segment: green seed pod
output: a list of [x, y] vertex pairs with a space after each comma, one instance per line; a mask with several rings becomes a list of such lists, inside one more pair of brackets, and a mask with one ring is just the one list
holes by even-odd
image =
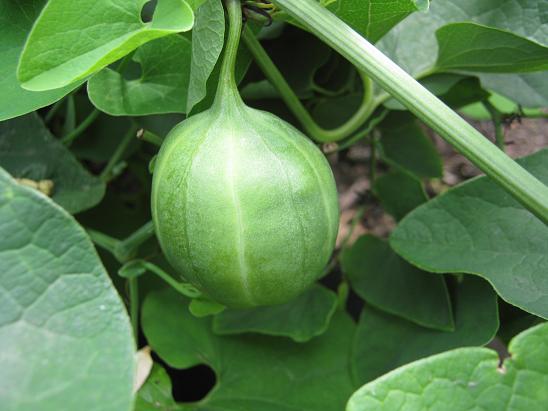
[[181, 275], [212, 299], [231, 307], [247, 307], [283, 303], [299, 294], [318, 278], [329, 259], [334, 246], [338, 227], [338, 207], [336, 187], [330, 167], [320, 150], [295, 128], [272, 114], [247, 107], [240, 98], [234, 80], [230, 53], [225, 58], [217, 97], [211, 109], [185, 120], [170, 132], [158, 155], [153, 176], [152, 211], [157, 236], [166, 258]]

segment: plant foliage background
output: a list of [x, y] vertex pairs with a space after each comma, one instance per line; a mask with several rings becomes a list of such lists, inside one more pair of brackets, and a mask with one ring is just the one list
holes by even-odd
[[[150, 226], [150, 173], [159, 142], [177, 122], [209, 107], [214, 96], [225, 35], [225, 20], [222, 0], [48, 0], [0, 0], [0, 337], [0, 402], [4, 411], [80, 409], [85, 410], [350, 410], [546, 410], [548, 393], [548, 227], [486, 176], [451, 187], [442, 185], [443, 160], [422, 124], [377, 85], [372, 85], [372, 108], [356, 135], [324, 148], [333, 164], [344, 162], [352, 145], [370, 150], [361, 170], [369, 182], [352, 222], [343, 221], [339, 243], [325, 277], [289, 304], [246, 310], [226, 310], [182, 284], [163, 258]], [[519, 117], [545, 117], [548, 104], [548, 15], [543, 0], [366, 0], [320, 0], [321, 5], [340, 17], [451, 107], [475, 119], [491, 119], [500, 134], [509, 120]], [[359, 109], [365, 90], [357, 70], [282, 10], [273, 12], [273, 25], [263, 27], [260, 14], [248, 10], [247, 23], [314, 120], [324, 129], [342, 125]], [[236, 70], [243, 98], [252, 106], [268, 110], [300, 127], [299, 119], [282, 103], [280, 91], [267, 80], [242, 42]], [[390, 216], [396, 226], [389, 235], [376, 235], [374, 229], [356, 239], [356, 226], [376, 210]], [[533, 175], [548, 185], [548, 150], [542, 149], [518, 161]], [[481, 347], [491, 342], [510, 357], [500, 365], [495, 351]], [[134, 353], [147, 344], [153, 352], [153, 367], [145, 352]]]

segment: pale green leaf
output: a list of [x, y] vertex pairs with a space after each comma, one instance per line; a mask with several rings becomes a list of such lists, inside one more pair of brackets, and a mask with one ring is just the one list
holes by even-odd
[[190, 79], [188, 83], [188, 88], [186, 106], [186, 112], [190, 112], [196, 103], [200, 102], [207, 95], [207, 81], [211, 74], [222, 52], [224, 41], [225, 23], [224, 10], [220, 0], [208, 0], [201, 5], [196, 14], [196, 21], [192, 33], [192, 52], [190, 74]]
[[2, 60], [0, 67], [0, 88], [1, 92], [0, 103], [0, 121], [19, 116], [33, 111], [39, 108], [49, 105], [62, 97], [78, 86], [77, 84], [60, 89], [44, 92], [33, 92], [23, 89], [16, 77], [16, 72], [19, 56], [32, 25], [46, 1], [41, 0], [33, 1], [0, 1], [0, 45], [0, 53]]
[[476, 411], [544, 411], [548, 402], [548, 324], [545, 323], [525, 331], [513, 339], [509, 347], [510, 357], [500, 365], [497, 352], [483, 348], [466, 348], [458, 349], [424, 359], [400, 368], [360, 388], [351, 398], [347, 406], [346, 411]]
[[105, 68], [90, 79], [88, 83], [88, 94], [90, 99], [97, 108], [111, 115], [122, 115], [137, 116], [154, 114], [177, 113], [184, 113], [186, 104], [186, 94], [189, 84], [191, 45], [191, 41], [179, 35], [172, 35], [151, 41], [138, 48], [132, 58], [135, 62], [139, 63], [141, 70], [141, 76], [136, 79], [127, 80], [123, 74], [110, 68]]
[[34, 190], [17, 184], [4, 170], [0, 169], [0, 315], [0, 387], [0, 403], [3, 411], [25, 411], [29, 410], [52, 411], [67, 410], [128, 411], [132, 409], [135, 347], [128, 317], [122, 303], [85, 232], [70, 215], [50, 200]]
[[85, 79], [102, 68], [119, 59], [143, 44], [154, 39], [175, 33], [190, 30], [194, 22], [194, 15], [190, 6], [183, 0], [159, 0], [151, 22], [145, 23], [141, 20], [141, 11], [145, 0], [50, 0], [42, 11], [28, 38], [21, 55], [17, 75], [24, 88], [37, 91], [53, 89], [66, 86], [76, 81]]

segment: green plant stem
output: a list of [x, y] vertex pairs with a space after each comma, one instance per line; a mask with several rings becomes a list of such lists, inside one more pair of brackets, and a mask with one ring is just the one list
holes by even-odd
[[203, 295], [199, 291], [193, 286], [187, 283], [178, 282], [172, 277], [167, 273], [159, 267], [154, 264], [144, 261], [143, 262], [143, 266], [149, 271], [156, 275], [164, 281], [170, 286], [180, 293], [190, 298], [197, 298]]
[[47, 113], [43, 121], [47, 124], [52, 120], [55, 115], [59, 110], [61, 108], [65, 101], [65, 99], [61, 99], [56, 102], [53, 106]]
[[91, 229], [87, 229], [86, 231], [93, 243], [114, 255], [119, 244], [120, 240], [114, 238], [108, 235], [98, 231]]
[[383, 109], [379, 115], [369, 121], [366, 128], [358, 132], [357, 133], [341, 143], [337, 148], [336, 151], [341, 151], [346, 149], [350, 147], [356, 143], [370, 134], [374, 130], [376, 126], [382, 122], [389, 112], [387, 109]]
[[69, 133], [64, 136], [61, 140], [65, 145], [69, 145], [78, 137], [93, 123], [100, 113], [100, 111], [94, 108], [93, 111], [73, 130]]
[[117, 253], [121, 256], [128, 256], [132, 254], [139, 246], [149, 239], [154, 236], [154, 226], [152, 221], [149, 221], [129, 236], [124, 240], [120, 241], [117, 248]]
[[87, 229], [87, 232], [93, 243], [109, 252], [122, 264], [130, 260], [138, 247], [150, 238], [154, 236], [154, 227], [152, 221], [149, 221], [125, 239], [121, 240], [112, 237], [96, 230], [91, 229]]
[[361, 105], [351, 118], [342, 125], [336, 128], [328, 130], [321, 127], [316, 123], [273, 62], [266, 52], [249, 27], [246, 27], [243, 34], [243, 38], [248, 48], [253, 55], [256, 62], [267, 78], [280, 93], [281, 97], [292, 112], [300, 122], [306, 132], [310, 137], [319, 142], [333, 142], [343, 140], [352, 134], [362, 126], [373, 112], [375, 107], [372, 95], [372, 82], [366, 75], [360, 72], [363, 84], [364, 93]]
[[482, 102], [483, 105], [489, 113], [491, 117], [493, 124], [495, 132], [496, 143], [499, 148], [503, 151], [505, 151], [505, 139], [504, 132], [502, 124], [502, 115], [499, 111], [488, 99], [484, 99]]
[[140, 140], [142, 140], [150, 143], [159, 147], [162, 145], [163, 139], [159, 136], [156, 134], [144, 129], [139, 129], [137, 132], [136, 137]]
[[107, 181], [110, 179], [112, 170], [118, 163], [125, 152], [132, 139], [136, 136], [137, 126], [133, 123], [130, 128], [124, 136], [107, 164], [101, 173], [100, 177], [103, 181]]
[[314, 0], [272, 0], [278, 7], [284, 10], [298, 22], [346, 58], [360, 70], [364, 72], [424, 122], [485, 173], [504, 188], [543, 222], [548, 224], [548, 187], [542, 183], [510, 158], [396, 64], [341, 20]]
[[130, 318], [132, 327], [136, 341], [137, 341], [138, 337], [139, 321], [139, 296], [138, 277], [128, 278], [129, 294], [129, 306]]

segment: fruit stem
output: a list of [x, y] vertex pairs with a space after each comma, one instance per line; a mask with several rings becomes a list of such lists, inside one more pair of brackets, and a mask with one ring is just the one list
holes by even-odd
[[[238, 102], [244, 104], [238, 91], [237, 84], [235, 77], [235, 66], [242, 27], [242, 17], [241, 4], [240, 0], [226, 0], [226, 7], [228, 15], [228, 33], [221, 69], [217, 91], [214, 103], [214, 106], [221, 106], [224, 108], [230, 108], [230, 103]], [[228, 103], [227, 99], [232, 100]]]

